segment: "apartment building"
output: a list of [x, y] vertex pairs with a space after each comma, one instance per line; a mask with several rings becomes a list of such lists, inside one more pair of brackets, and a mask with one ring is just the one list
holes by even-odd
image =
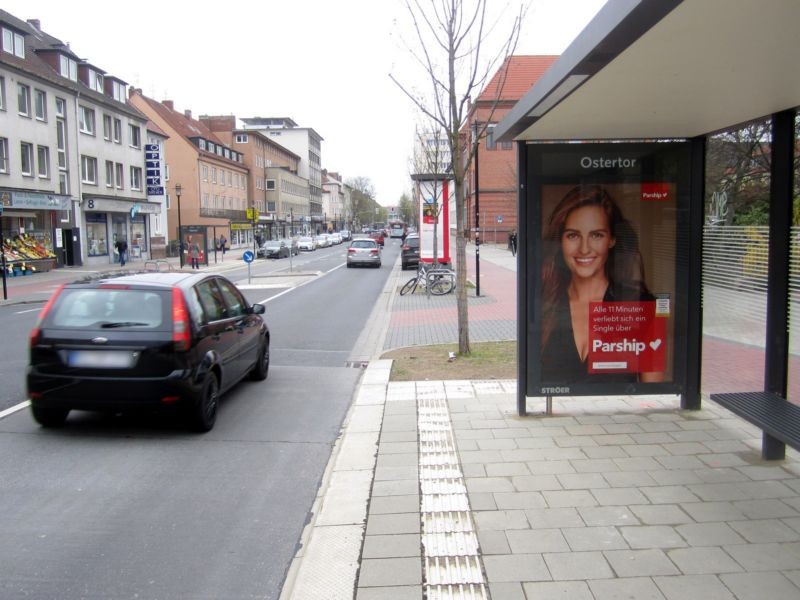
[[325, 226], [328, 230], [339, 231], [343, 229], [347, 229], [346, 224], [347, 219], [345, 197], [345, 186], [342, 180], [342, 176], [338, 173], [323, 170], [323, 177], [322, 182], [323, 192], [322, 196], [323, 200], [322, 207]]
[[[545, 55], [521, 55], [509, 57], [499, 69], [469, 108], [468, 120], [462, 132], [471, 139], [477, 129], [486, 126], [486, 132], [479, 145], [478, 154], [465, 178], [467, 227], [471, 237], [475, 236], [475, 203], [479, 206], [479, 223], [482, 242], [506, 244], [510, 230], [518, 230], [517, 209], [517, 155], [511, 142], [495, 142], [493, 128], [511, 109], [555, 61], [559, 56]], [[476, 167], [479, 180], [475, 176]], [[450, 223], [455, 226], [454, 218]]]
[[297, 174], [308, 181], [309, 187], [309, 196], [310, 230], [315, 231], [321, 228], [323, 218], [322, 201], [322, 155], [321, 144], [323, 139], [314, 129], [300, 127], [289, 117], [250, 117], [241, 119], [246, 130], [258, 130], [281, 145], [301, 157]]
[[202, 261], [207, 262], [209, 257], [216, 249], [216, 242], [222, 234], [227, 238], [230, 248], [252, 247], [255, 234], [253, 222], [247, 218], [249, 191], [249, 170], [245, 164], [243, 154], [227, 145], [202, 122], [193, 118], [190, 110], [176, 111], [172, 100], [157, 101], [144, 95], [140, 89], [131, 88], [128, 101], [167, 134], [165, 145], [168, 158], [169, 181], [167, 188], [167, 237], [173, 253], [181, 239], [185, 245], [189, 237], [200, 245], [203, 254]]
[[20, 236], [34, 244], [42, 254], [54, 257], [40, 267], [83, 264], [99, 265], [118, 261], [113, 245], [118, 239], [139, 240], [140, 257], [146, 258], [150, 252], [151, 216], [161, 212], [160, 202], [148, 200], [144, 169], [144, 140], [147, 118], [126, 103], [126, 83], [92, 63], [82, 59], [64, 42], [44, 32], [38, 20], [23, 21], [0, 9], [0, 198], [3, 208], [2, 223], [3, 237]]
[[301, 157], [278, 143], [263, 131], [238, 127], [235, 115], [220, 116], [199, 116], [200, 120], [222, 141], [241, 153], [249, 170], [249, 189], [251, 193], [248, 205], [256, 208], [259, 214], [256, 224], [257, 234], [263, 239], [275, 239], [306, 231], [310, 222], [310, 188], [308, 180], [299, 175]]

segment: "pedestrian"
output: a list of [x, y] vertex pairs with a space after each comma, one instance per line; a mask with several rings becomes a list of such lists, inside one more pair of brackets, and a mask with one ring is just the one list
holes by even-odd
[[220, 234], [219, 242], [219, 246], [223, 256], [223, 259], [226, 249], [227, 240], [224, 235], [224, 234]]
[[195, 243], [190, 236], [187, 240], [188, 252], [191, 263], [192, 269], [199, 269], [200, 248], [196, 241]]
[[128, 246], [127, 241], [121, 237], [115, 243], [115, 247], [119, 256], [120, 267], [124, 267], [126, 263]]
[[517, 234], [515, 229], [512, 229], [509, 234], [509, 241], [508, 245], [513, 257], [516, 255], [517, 247]]

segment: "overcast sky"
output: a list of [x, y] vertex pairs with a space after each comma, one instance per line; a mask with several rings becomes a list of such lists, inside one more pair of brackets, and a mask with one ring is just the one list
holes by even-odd
[[[2, 0], [2, 8], [21, 19], [39, 19], [44, 31], [70, 44], [73, 51], [105, 71], [143, 89], [144, 94], [157, 100], [172, 99], [177, 110], [191, 109], [192, 114], [233, 114], [237, 116], [289, 116], [302, 127], [312, 127], [323, 137], [322, 154], [323, 168], [341, 173], [345, 179], [360, 176], [372, 179], [380, 205], [395, 205], [401, 194], [410, 189], [408, 159], [418, 118], [412, 103], [389, 78], [390, 72], [407, 86], [424, 85], [424, 72], [411, 66], [410, 54], [401, 41], [413, 41], [413, 34], [404, 27], [408, 15], [402, 0], [264, 0], [255, 3], [238, 0], [209, 4], [141, 0], [125, 5], [102, 0], [37, 0]], [[606, 0], [532, 0], [516, 54], [560, 54], [602, 7]], [[509, 0], [489, 0], [489, 7], [500, 21], [497, 31], [509, 31], [503, 20]], [[497, 49], [486, 49], [485, 56], [497, 55]]]

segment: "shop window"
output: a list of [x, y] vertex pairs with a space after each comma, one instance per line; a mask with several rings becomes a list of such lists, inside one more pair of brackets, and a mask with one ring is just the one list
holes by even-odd
[[136, 258], [141, 256], [143, 252], [147, 252], [148, 248], [146, 230], [146, 220], [144, 215], [138, 215], [131, 219], [131, 241], [130, 245], [132, 258]]
[[107, 218], [105, 214], [97, 213], [86, 213], [86, 225], [87, 251], [89, 256], [108, 256], [107, 230]]

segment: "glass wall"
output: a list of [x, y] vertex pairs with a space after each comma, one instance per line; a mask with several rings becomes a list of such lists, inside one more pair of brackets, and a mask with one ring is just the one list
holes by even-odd
[[701, 390], [704, 394], [764, 389], [768, 239], [770, 184], [770, 155], [771, 125], [768, 119], [713, 135], [708, 139], [706, 159], [706, 187], [703, 253], [703, 355]]
[[800, 115], [796, 115], [795, 122], [795, 140], [793, 208], [792, 231], [790, 250], [790, 276], [789, 283], [790, 305], [790, 355], [788, 371], [788, 399], [796, 404], [800, 404], [800, 144]]

